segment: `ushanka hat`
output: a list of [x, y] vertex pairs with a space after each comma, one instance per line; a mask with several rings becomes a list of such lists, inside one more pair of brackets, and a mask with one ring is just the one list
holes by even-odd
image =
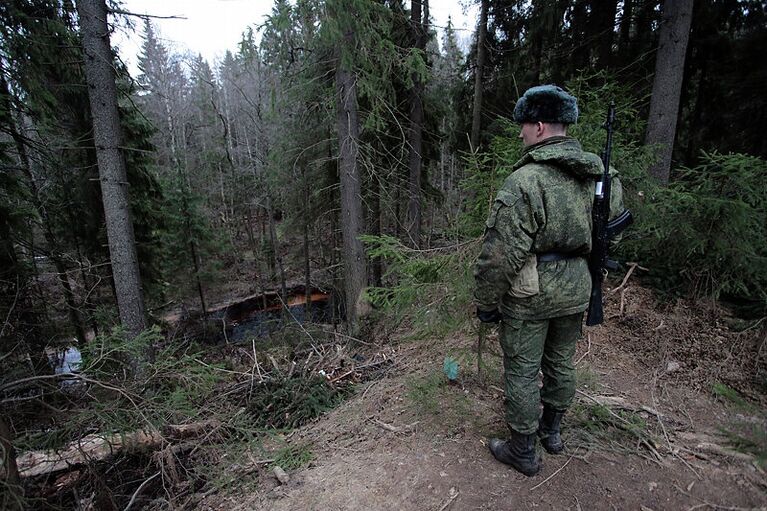
[[529, 88], [518, 101], [515, 107], [513, 117], [516, 123], [533, 122], [572, 124], [577, 121], [578, 115], [577, 99], [556, 85], [541, 85]]

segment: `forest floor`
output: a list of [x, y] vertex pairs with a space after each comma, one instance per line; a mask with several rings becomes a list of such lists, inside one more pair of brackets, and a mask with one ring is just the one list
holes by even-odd
[[[476, 333], [462, 332], [445, 339], [409, 340], [402, 327], [377, 343], [392, 349], [393, 363], [381, 378], [359, 385], [356, 393], [334, 410], [285, 436], [280, 440], [311, 451], [311, 461], [289, 473], [290, 481], [281, 485], [268, 469], [262, 469], [257, 484], [249, 489], [209, 495], [199, 502], [198, 509], [347, 510], [370, 509], [432, 510], [497, 509], [645, 510], [680, 509], [767, 509], [767, 477], [763, 469], [767, 438], [765, 392], [753, 375], [764, 377], [765, 329], [754, 328], [736, 333], [732, 319], [721, 311], [682, 300], [672, 305], [658, 304], [651, 291], [634, 284], [621, 293], [612, 293], [606, 311], [607, 325], [586, 329], [576, 356], [579, 383], [576, 403], [563, 421], [563, 435], [568, 450], [561, 456], [543, 455], [543, 471], [530, 479], [497, 462], [486, 448], [486, 437], [504, 435], [500, 348], [493, 333], [483, 356], [487, 365], [486, 379], [480, 383], [475, 368]], [[443, 359], [449, 355], [463, 361], [458, 383], [449, 384], [442, 374]]]

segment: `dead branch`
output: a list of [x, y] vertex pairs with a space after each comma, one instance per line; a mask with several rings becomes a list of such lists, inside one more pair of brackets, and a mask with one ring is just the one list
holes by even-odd
[[167, 16], [153, 15], [147, 14], [135, 13], [118, 9], [108, 9], [108, 12], [112, 14], [138, 17], [143, 19], [147, 19], [151, 18], [156, 19], [173, 19], [186, 20], [188, 17], [175, 15]]
[[152, 480], [161, 475], [162, 471], [158, 471], [158, 472], [151, 476], [141, 483], [132, 496], [128, 504], [124, 509], [124, 511], [129, 511], [138, 496], [142, 492], [146, 485], [150, 483]]
[[630, 262], [626, 264], [629, 268], [620, 285], [615, 288], [611, 290], [606, 294], [610, 295], [613, 294], [619, 290], [622, 290], [626, 284], [628, 280], [636, 268], [644, 271], [648, 271], [648, 269], [639, 265], [638, 263]]
[[625, 302], [625, 295], [627, 290], [631, 288], [627, 287], [621, 290], [621, 299], [620, 303], [619, 316], [623, 316], [624, 312]]
[[460, 494], [460, 493], [456, 488], [452, 487], [449, 492], [449, 496], [446, 502], [442, 505], [438, 511], [445, 511]]
[[[695, 443], [693, 449], [721, 456], [732, 458], [752, 464], [755, 460], [754, 456], [727, 448], [715, 442], [713, 437], [706, 435], [698, 435], [693, 433], [681, 432], [677, 436], [686, 443]], [[692, 453], [697, 456], [698, 454], [694, 452]]]
[[544, 480], [531, 488], [530, 491], [534, 490], [543, 485], [547, 482], [553, 478], [567, 466], [573, 458], [572, 454], [565, 463], [558, 469], [548, 477]]
[[167, 425], [162, 432], [157, 430], [143, 430], [126, 433], [105, 434], [101, 433], [91, 434], [71, 443], [59, 450], [32, 451], [21, 454], [16, 460], [20, 477], [26, 478], [55, 472], [96, 461], [102, 461], [122, 452], [126, 453], [145, 452], [155, 450], [166, 445], [172, 440], [197, 437], [221, 426], [219, 421], [213, 420], [196, 423], [179, 425]]
[[708, 507], [719, 510], [728, 511], [749, 511], [754, 508], [745, 508], [734, 506], [724, 506], [716, 504], [709, 502], [686, 491], [680, 487], [676, 484], [674, 484], [674, 487], [683, 494], [690, 498], [692, 498], [701, 502], [702, 503], [691, 507], [686, 511], [692, 511], [699, 508]]
[[[666, 417], [656, 409], [643, 405], [635, 405], [628, 402], [623, 398], [618, 396], [593, 396], [577, 389], [577, 393], [598, 405], [608, 408], [618, 408], [634, 412], [643, 411], [660, 418], [660, 417]], [[625, 422], [625, 419], [615, 416], [624, 422]]]
[[383, 429], [395, 433], [403, 433], [411, 430], [421, 421], [417, 421], [411, 424], [400, 427], [397, 427], [383, 422], [375, 418], [371, 418], [372, 422], [374, 423]]
[[589, 355], [591, 347], [591, 337], [589, 332], [587, 335], [587, 340], [588, 344], [586, 352], [580, 357], [579, 358], [574, 364], [576, 366], [588, 355]]

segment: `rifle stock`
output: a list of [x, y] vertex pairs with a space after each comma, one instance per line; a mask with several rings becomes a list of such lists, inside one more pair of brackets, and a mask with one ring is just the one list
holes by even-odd
[[592, 326], [600, 324], [603, 322], [603, 310], [602, 301], [603, 297], [601, 281], [599, 285], [592, 285], [586, 324], [588, 326]]

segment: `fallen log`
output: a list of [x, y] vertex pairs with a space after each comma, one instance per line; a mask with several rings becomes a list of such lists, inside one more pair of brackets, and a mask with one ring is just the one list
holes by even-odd
[[120, 453], [127, 454], [157, 450], [174, 441], [200, 436], [222, 425], [217, 419], [189, 424], [177, 425], [167, 425], [161, 430], [143, 430], [125, 433], [106, 434], [100, 433], [91, 434], [68, 444], [61, 449], [53, 450], [30, 451], [22, 454], [15, 459], [20, 478], [28, 478], [70, 469], [88, 463], [105, 460]]

